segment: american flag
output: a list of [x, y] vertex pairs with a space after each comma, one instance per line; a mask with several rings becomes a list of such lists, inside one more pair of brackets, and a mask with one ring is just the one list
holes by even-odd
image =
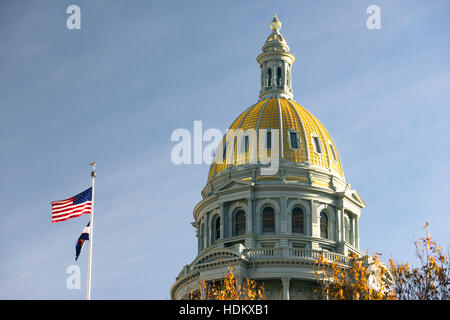
[[84, 214], [92, 214], [92, 187], [70, 198], [65, 200], [55, 201], [52, 202], [52, 223], [68, 220], [70, 218], [78, 217]]

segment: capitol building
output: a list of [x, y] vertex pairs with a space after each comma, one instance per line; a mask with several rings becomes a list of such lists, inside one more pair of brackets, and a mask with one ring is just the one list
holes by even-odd
[[[205, 186], [201, 193], [202, 199], [193, 210], [195, 232], [198, 243], [198, 253], [194, 260], [181, 270], [170, 290], [171, 299], [186, 299], [192, 290], [199, 290], [199, 280], [221, 280], [228, 271], [227, 266], [232, 266], [236, 277], [242, 279], [247, 277], [263, 284], [266, 299], [311, 299], [316, 285], [313, 267], [315, 261], [322, 255], [327, 259], [346, 262], [350, 253], [363, 256], [359, 248], [359, 222], [365, 203], [357, 191], [352, 188], [345, 178], [337, 147], [323, 124], [308, 110], [295, 101], [292, 89], [292, 68], [295, 58], [281, 32], [281, 23], [275, 15], [270, 24], [271, 32], [257, 57], [261, 72], [261, 88], [258, 101], [244, 110], [229, 127], [230, 132], [240, 132], [229, 140], [227, 135], [215, 154], [223, 157], [222, 161], [215, 160], [211, 165]], [[263, 160], [261, 154], [277, 155], [274, 172], [269, 172], [269, 164]]]

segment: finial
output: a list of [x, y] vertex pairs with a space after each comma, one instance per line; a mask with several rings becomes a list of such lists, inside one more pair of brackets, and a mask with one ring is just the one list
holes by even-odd
[[270, 24], [270, 27], [272, 31], [278, 31], [280, 30], [282, 25], [280, 20], [277, 18], [277, 14], [275, 12], [274, 17]]
[[94, 161], [91, 163], [89, 164], [93, 166], [92, 167], [91, 176], [94, 177], [96, 176], [96, 170], [95, 172], [96, 162]]

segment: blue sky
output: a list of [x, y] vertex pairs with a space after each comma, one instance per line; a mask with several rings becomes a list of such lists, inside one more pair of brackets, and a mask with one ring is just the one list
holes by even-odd
[[[360, 248], [370, 253], [381, 252], [385, 261], [391, 253], [397, 260], [415, 262], [412, 238], [422, 236], [422, 227], [428, 220], [432, 236], [442, 245], [450, 244], [450, 214], [447, 204], [450, 192], [450, 47], [450, 3], [443, 1], [157, 1], [10, 1], [0, 3], [0, 226], [0, 299], [84, 299], [87, 250], [82, 251], [79, 262], [83, 277], [81, 290], [68, 290], [66, 268], [74, 263], [74, 243], [89, 219], [85, 216], [55, 224], [50, 223], [50, 202], [72, 196], [90, 186], [90, 161], [97, 160], [92, 298], [101, 299], [169, 299], [169, 289], [182, 267], [195, 259], [197, 243], [192, 223], [192, 212], [207, 179], [208, 165], [174, 165], [170, 159], [172, 130], [179, 128], [193, 129], [193, 120], [202, 120], [204, 128], [226, 129], [245, 108], [256, 102], [259, 91], [259, 67], [255, 60], [270, 31], [268, 25], [275, 11], [283, 24], [282, 32], [296, 57], [292, 72], [294, 99], [318, 117], [332, 135], [340, 154], [347, 182], [361, 194], [367, 204], [360, 221]], [[67, 30], [66, 7], [75, 3], [81, 7], [81, 30]], [[381, 8], [381, 30], [368, 30], [366, 9], [373, 3]]]

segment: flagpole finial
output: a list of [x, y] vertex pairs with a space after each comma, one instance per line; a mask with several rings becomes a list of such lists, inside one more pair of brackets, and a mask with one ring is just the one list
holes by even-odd
[[94, 161], [91, 163], [89, 164], [92, 165], [91, 177], [96, 177], [96, 172], [95, 170], [96, 166], [96, 162]]

